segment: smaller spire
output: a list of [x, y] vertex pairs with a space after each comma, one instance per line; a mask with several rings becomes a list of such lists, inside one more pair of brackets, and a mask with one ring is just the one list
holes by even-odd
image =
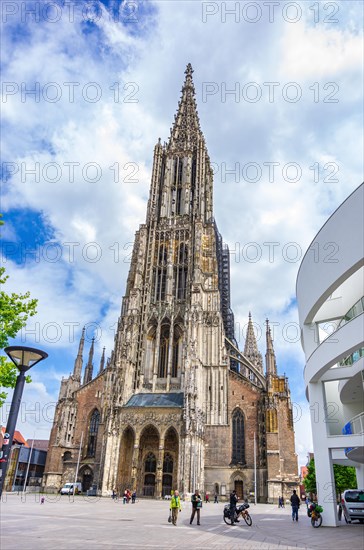
[[83, 353], [85, 337], [85, 327], [83, 327], [82, 333], [79, 344], [78, 353], [75, 361], [73, 375], [76, 380], [81, 381], [81, 375], [83, 363]]
[[261, 353], [259, 352], [255, 335], [254, 330], [252, 319], [251, 312], [249, 312], [249, 318], [246, 336], [245, 342], [244, 353], [245, 357], [250, 361], [263, 373], [263, 362]]
[[105, 348], [104, 346], [100, 362], [99, 373], [99, 374], [104, 370], [105, 358]]
[[85, 370], [83, 384], [86, 384], [92, 380], [93, 368], [93, 364], [94, 346], [94, 342], [95, 338], [93, 336], [89, 354], [88, 361]]
[[266, 319], [266, 356], [265, 354], [266, 362], [266, 375], [276, 375], [277, 373], [276, 359], [274, 350], [273, 341], [272, 337], [268, 319]]

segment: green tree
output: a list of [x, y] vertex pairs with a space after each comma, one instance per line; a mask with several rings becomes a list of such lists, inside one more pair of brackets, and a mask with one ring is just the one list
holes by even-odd
[[333, 466], [334, 472], [336, 491], [337, 495], [339, 495], [341, 500], [341, 495], [344, 490], [349, 489], [356, 489], [357, 485], [356, 472], [354, 467], [351, 467], [334, 464]]
[[[334, 464], [333, 467], [336, 493], [341, 499], [341, 494], [344, 490], [349, 489], [353, 489], [357, 488], [357, 485], [355, 468], [353, 467]], [[303, 482], [307, 493], [317, 493], [316, 484], [315, 466], [314, 459], [311, 460], [308, 466], [308, 472]]]
[[314, 459], [311, 459], [307, 467], [308, 471], [308, 472], [303, 481], [306, 493], [312, 493], [316, 494], [317, 491], [316, 486], [316, 481], [315, 468]]
[[[7, 346], [9, 342], [9, 338], [14, 338], [19, 331], [26, 325], [28, 318], [36, 314], [37, 299], [30, 299], [30, 293], [26, 292], [25, 294], [7, 293], [3, 290], [3, 286], [9, 277], [5, 274], [5, 267], [0, 268], [0, 283], [1, 287], [0, 296], [0, 350]], [[18, 372], [14, 364], [7, 360], [6, 356], [0, 356], [0, 388], [14, 388]], [[7, 395], [6, 391], [0, 390], [0, 407], [3, 405]], [[27, 382], [32, 381], [28, 375], [26, 378]], [[4, 223], [1, 219], [0, 214], [0, 226]]]

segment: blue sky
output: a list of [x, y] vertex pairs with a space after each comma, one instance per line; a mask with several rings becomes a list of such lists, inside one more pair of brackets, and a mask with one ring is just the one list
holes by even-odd
[[[253, 23], [254, 7], [244, 12], [247, 2], [240, 2], [241, 12], [224, 17], [221, 2], [138, 2], [134, 3], [96, 2], [75, 2], [72, 18], [64, 3], [39, 13], [39, 22], [21, 12], [40, 3], [18, 2], [18, 14], [7, 14], [3, 25], [2, 154], [2, 210], [6, 221], [1, 246], [9, 278], [8, 290], [30, 293], [39, 299], [38, 313], [16, 341], [41, 347], [49, 353], [49, 360], [32, 373], [34, 383], [26, 388], [24, 400], [43, 407], [57, 398], [60, 379], [72, 370], [81, 328], [88, 325], [88, 341], [97, 326], [95, 370], [104, 345], [109, 356], [129, 266], [133, 235], [145, 218], [154, 145], [159, 137], [166, 141], [177, 105], [187, 62], [192, 62], [200, 119], [215, 172], [214, 209], [219, 228], [231, 251], [232, 302], [242, 349], [249, 309], [260, 333], [268, 316], [274, 324], [274, 338], [279, 370], [289, 376], [293, 400], [303, 415], [296, 422], [297, 449], [301, 463], [310, 447], [309, 419], [303, 384], [303, 354], [294, 330], [298, 322], [295, 298], [295, 280], [301, 257], [325, 220], [362, 181], [362, 3], [349, 1], [320, 4], [316, 13], [307, 2], [296, 2], [296, 12], [285, 2], [280, 2], [270, 23], [267, 7], [262, 8], [260, 19]], [[29, 438], [35, 427], [40, 438], [49, 435], [50, 422], [25, 416], [20, 427]], [[265, 333], [258, 341], [261, 352], [265, 354]], [[36, 89], [36, 94], [25, 94], [25, 90]]]

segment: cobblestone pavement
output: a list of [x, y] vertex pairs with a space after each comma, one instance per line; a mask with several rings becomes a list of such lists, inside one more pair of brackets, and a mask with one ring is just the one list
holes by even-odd
[[223, 504], [204, 504], [201, 514], [201, 525], [189, 525], [191, 503], [184, 503], [176, 527], [168, 523], [169, 501], [151, 501], [142, 499], [133, 505], [102, 498], [47, 495], [45, 503], [40, 505], [39, 495], [29, 494], [25, 498], [20, 495], [8, 494], [3, 496], [1, 507], [1, 527], [0, 550], [29, 550], [100, 549], [104, 550], [149, 548], [154, 549], [211, 549], [278, 550], [289, 549], [330, 550], [363, 550], [364, 526], [359, 524], [346, 525], [344, 521], [339, 528], [325, 528], [323, 512], [323, 526], [318, 529], [312, 528], [303, 508], [298, 522], [292, 522], [289, 508], [281, 510], [274, 506], [259, 504], [250, 508], [253, 521], [252, 527], [248, 527], [244, 521], [233, 527], [225, 525], [222, 519]]

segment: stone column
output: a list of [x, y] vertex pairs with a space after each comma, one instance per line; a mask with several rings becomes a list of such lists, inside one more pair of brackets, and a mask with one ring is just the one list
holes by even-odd
[[137, 489], [137, 480], [138, 482], [137, 476], [138, 470], [139, 450], [139, 446], [140, 434], [137, 433], [135, 436], [134, 446], [132, 460], [131, 477], [132, 487], [132, 491], [136, 491]]
[[156, 482], [156, 492], [155, 497], [160, 498], [162, 497], [162, 480], [163, 472], [164, 450], [164, 443], [159, 444], [158, 457], [157, 463]]

